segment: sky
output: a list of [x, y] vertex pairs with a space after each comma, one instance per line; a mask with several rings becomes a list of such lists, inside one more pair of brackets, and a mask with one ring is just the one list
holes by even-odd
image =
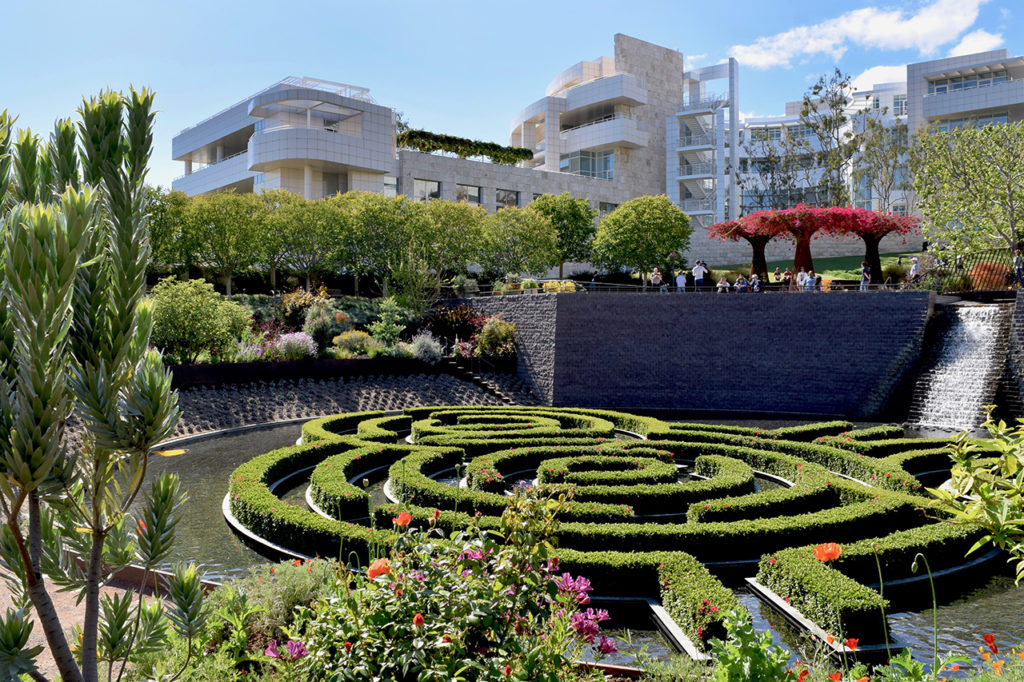
[[740, 110], [743, 116], [781, 115], [785, 102], [797, 100], [818, 77], [838, 67], [865, 90], [875, 83], [905, 80], [905, 63], [1005, 47], [1014, 55], [1024, 54], [1024, 3], [1019, 0], [912, 0], [885, 2], [848, 2], [833, 0], [727, 0], [720, 2], [677, 0], [502, 2], [496, 0], [411, 2], [404, 0], [319, 3], [201, 1], [67, 2], [4, 0], [1, 7], [6, 57], [0, 71], [0, 107], [19, 117], [17, 125], [48, 135], [55, 119], [72, 115], [83, 98], [107, 88], [149, 87], [156, 92], [157, 113], [149, 183], [166, 186], [184, 172], [182, 163], [171, 160], [171, 139], [180, 131], [287, 76], [307, 76], [367, 87], [376, 102], [399, 110], [414, 128], [507, 144], [510, 120], [524, 107], [543, 96], [548, 81], [578, 61], [613, 55], [613, 35], [623, 33], [683, 52], [686, 69], [715, 64], [731, 56], [740, 62]]

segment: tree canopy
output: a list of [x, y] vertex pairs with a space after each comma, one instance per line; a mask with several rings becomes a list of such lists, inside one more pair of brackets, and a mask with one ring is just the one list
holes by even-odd
[[591, 243], [596, 231], [595, 220], [598, 212], [584, 199], [572, 197], [568, 192], [558, 195], [544, 194], [533, 201], [529, 206], [544, 215], [550, 220], [558, 235], [557, 253], [559, 262], [559, 279], [563, 277], [563, 265], [569, 261], [587, 261], [591, 254]]
[[633, 268], [645, 276], [656, 265], [666, 263], [672, 253], [681, 253], [687, 249], [692, 229], [688, 216], [665, 195], [637, 197], [622, 204], [602, 219], [598, 226], [593, 245], [595, 263], [605, 268], [612, 269], [624, 266]]

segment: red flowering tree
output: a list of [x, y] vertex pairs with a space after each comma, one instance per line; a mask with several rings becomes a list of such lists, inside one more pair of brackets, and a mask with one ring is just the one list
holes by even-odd
[[742, 238], [748, 242], [752, 249], [751, 274], [758, 274], [763, 281], [767, 281], [767, 263], [765, 253], [766, 246], [773, 239], [783, 233], [778, 227], [778, 221], [771, 220], [769, 215], [773, 211], [761, 211], [744, 217], [738, 221], [727, 221], [714, 224], [708, 228], [709, 237], [723, 241], [737, 241]]
[[776, 211], [773, 220], [779, 222], [779, 229], [783, 229], [795, 243], [795, 249], [793, 270], [797, 273], [802, 266], [808, 272], [813, 271], [813, 261], [809, 243], [821, 233], [837, 236], [842, 233], [837, 231], [837, 225], [830, 219], [827, 208], [811, 207], [801, 204], [793, 208]]
[[912, 216], [903, 216], [872, 211], [864, 209], [834, 207], [828, 210], [833, 214], [833, 221], [841, 234], [854, 234], [865, 242], [865, 258], [871, 271], [871, 283], [880, 284], [884, 281], [880, 258], [879, 245], [882, 239], [889, 234], [906, 235], [919, 233], [920, 229], [919, 220]]

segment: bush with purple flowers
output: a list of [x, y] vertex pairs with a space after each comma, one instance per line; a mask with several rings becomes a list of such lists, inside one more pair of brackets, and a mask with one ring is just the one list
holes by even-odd
[[274, 344], [273, 349], [274, 355], [281, 360], [295, 360], [316, 357], [317, 353], [317, 346], [314, 340], [309, 335], [304, 332], [296, 332], [281, 335]]

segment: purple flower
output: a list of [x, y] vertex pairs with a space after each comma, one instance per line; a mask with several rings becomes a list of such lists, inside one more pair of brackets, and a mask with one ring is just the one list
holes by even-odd
[[298, 659], [306, 655], [309, 653], [302, 642], [290, 641], [287, 644], [289, 659], [293, 661]]
[[578, 604], [583, 605], [589, 604], [590, 598], [586, 593], [593, 589], [589, 580], [581, 575], [575, 579], [568, 573], [564, 573], [560, 578], [555, 578], [559, 591], [573, 596]]
[[601, 653], [606, 655], [615, 653], [618, 651], [614, 641], [602, 635], [599, 642], [598, 649]]
[[600, 628], [597, 622], [589, 618], [583, 613], [574, 613], [570, 619], [570, 625], [577, 634], [588, 643], [592, 643]]
[[265, 655], [274, 658], [280, 658], [280, 654], [277, 648], [277, 643], [276, 639], [270, 642], [264, 652]]

